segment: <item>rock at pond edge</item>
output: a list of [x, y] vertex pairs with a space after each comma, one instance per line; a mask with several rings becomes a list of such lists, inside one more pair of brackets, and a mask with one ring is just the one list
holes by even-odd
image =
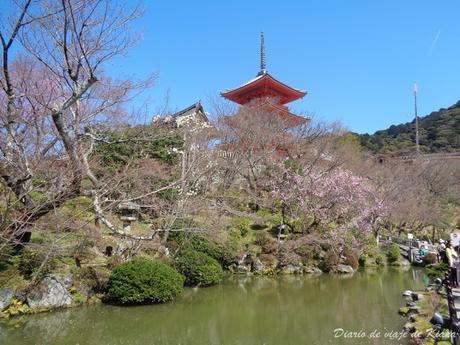
[[65, 287], [64, 283], [52, 276], [46, 276], [39, 284], [38, 286], [27, 295], [27, 303], [31, 309], [46, 309], [63, 307], [72, 305], [72, 298]]

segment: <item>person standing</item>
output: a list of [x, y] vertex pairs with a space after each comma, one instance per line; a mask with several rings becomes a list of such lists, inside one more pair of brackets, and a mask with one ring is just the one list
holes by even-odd
[[438, 260], [439, 262], [448, 264], [448, 262], [446, 254], [446, 245], [444, 240], [440, 238], [438, 248]]
[[458, 258], [458, 255], [456, 251], [452, 246], [452, 244], [450, 240], [449, 240], [446, 245], [446, 254], [451, 274], [451, 281], [454, 288], [458, 288], [459, 287], [457, 275], [456, 259]]

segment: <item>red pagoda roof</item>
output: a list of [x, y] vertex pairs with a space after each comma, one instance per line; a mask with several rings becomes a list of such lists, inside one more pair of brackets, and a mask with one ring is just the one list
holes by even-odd
[[307, 93], [306, 91], [302, 91], [291, 87], [281, 82], [274, 78], [268, 73], [264, 72], [259, 74], [258, 76], [245, 84], [234, 89], [226, 91], [221, 93], [221, 96], [242, 105], [248, 103], [254, 99], [265, 97], [270, 97], [276, 100], [277, 103], [282, 105], [304, 97]]
[[[256, 78], [253, 79], [241, 86], [221, 93], [222, 96], [234, 102], [256, 110], [263, 110], [267, 116], [273, 114], [283, 121], [280, 123], [286, 128], [292, 128], [306, 123], [308, 119], [291, 113], [285, 104], [289, 103], [305, 96], [307, 92], [293, 88], [277, 80], [268, 73], [266, 67], [264, 37], [261, 32], [261, 53], [260, 70]], [[245, 116], [255, 116], [258, 114], [244, 111], [240, 111], [235, 115], [224, 120], [229, 124], [233, 122], [236, 126], [238, 117]]]

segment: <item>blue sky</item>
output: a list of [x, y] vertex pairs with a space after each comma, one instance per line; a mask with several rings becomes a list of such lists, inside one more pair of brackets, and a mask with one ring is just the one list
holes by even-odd
[[294, 87], [309, 91], [304, 99], [289, 104], [294, 112], [309, 114], [328, 122], [339, 121], [350, 130], [362, 133], [375, 131], [396, 124], [413, 120], [413, 82], [417, 81], [419, 88], [419, 114], [424, 115], [443, 107], [447, 107], [460, 100], [460, 26], [458, 22], [460, 11], [460, 0], [433, 1], [429, 0], [283, 0], [215, 0], [211, 1], [145, 0], [146, 14], [135, 24], [142, 33], [142, 40], [125, 57], [117, 59], [108, 67], [109, 73], [118, 76], [143, 78], [154, 72], [159, 72], [157, 84], [143, 95], [139, 102], [146, 105], [148, 114], [152, 116], [163, 105], [165, 95], [169, 93], [169, 105], [172, 110], [182, 109], [199, 100], [211, 111], [210, 98], [218, 96], [220, 91], [236, 87], [255, 77], [259, 69], [259, 47], [260, 31], [264, 31], [267, 55], [267, 70], [276, 78]]
[[370, 132], [413, 119], [412, 84], [418, 81], [420, 114], [425, 114], [443, 107], [447, 107], [460, 100], [460, 26], [458, 22], [460, 4], [458, 0], [431, 1], [427, 0], [376, 0], [258, 1], [243, 0], [223, 1], [152, 1], [145, 1], [147, 12], [138, 24], [143, 31], [143, 41], [125, 58], [117, 62], [117, 71], [141, 77], [155, 71], [160, 72], [157, 84], [148, 94], [150, 112], [155, 112], [169, 89], [170, 105], [173, 109], [183, 108], [201, 99], [209, 108], [209, 98], [223, 90], [237, 86], [254, 77], [259, 68], [259, 31], [265, 31], [268, 71], [279, 80], [309, 92], [304, 99], [291, 103], [291, 109], [303, 113], [310, 113], [325, 121], [339, 121], [352, 131]]

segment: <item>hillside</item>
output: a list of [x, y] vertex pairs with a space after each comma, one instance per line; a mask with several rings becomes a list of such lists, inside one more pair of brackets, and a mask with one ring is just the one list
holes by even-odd
[[[447, 109], [443, 108], [419, 119], [420, 123], [420, 148], [423, 153], [452, 152], [460, 152], [460, 101]], [[375, 153], [395, 153], [406, 154], [414, 151], [415, 147], [415, 119], [414, 121], [398, 125], [392, 125], [387, 129], [378, 131], [371, 135], [367, 134], [360, 135], [361, 145], [366, 148]]]

